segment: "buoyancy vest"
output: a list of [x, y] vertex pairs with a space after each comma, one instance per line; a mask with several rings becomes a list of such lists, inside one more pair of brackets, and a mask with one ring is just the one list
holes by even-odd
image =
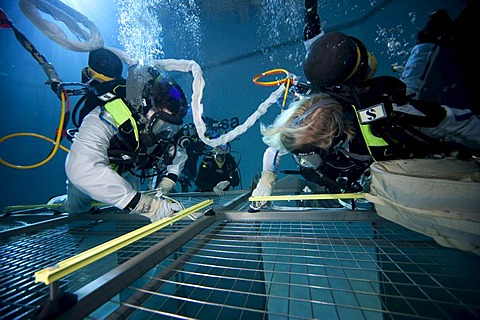
[[[137, 119], [132, 112], [124, 99], [118, 98], [106, 103], [103, 107], [112, 117], [114, 124], [117, 129], [117, 133], [111, 138], [108, 153], [110, 162], [119, 173], [129, 170], [133, 173], [132, 168], [136, 171], [141, 170], [141, 177], [150, 177], [159, 174], [165, 170], [168, 165], [172, 163], [177, 151], [176, 148], [175, 137], [170, 141], [162, 141], [153, 147], [148, 148], [142, 144], [140, 138], [142, 126], [138, 124]], [[145, 171], [153, 171], [148, 173]]]
[[[76, 104], [72, 112], [72, 123], [78, 128], [81, 124], [85, 116], [98, 106], [103, 105], [108, 102], [118, 98], [126, 98], [126, 80], [122, 78], [104, 82], [93, 81], [90, 85], [93, 89], [80, 98]], [[78, 118], [77, 117], [77, 112], [79, 113]]]
[[[137, 151], [140, 147], [140, 136], [139, 131], [136, 120], [133, 116], [131, 111], [123, 99], [116, 99], [109, 102], [104, 105], [105, 110], [109, 112], [112, 117], [114, 121], [114, 125], [117, 127], [118, 131], [115, 137], [117, 139], [130, 151]], [[118, 143], [113, 143], [114, 146]], [[112, 146], [112, 140], [111, 143]]]
[[[399, 79], [388, 76], [380, 76], [368, 80], [361, 87], [353, 88], [347, 93], [336, 94], [333, 96], [344, 103], [344, 108], [352, 110], [356, 119], [357, 127], [363, 139], [356, 139], [356, 143], [360, 143], [364, 146], [353, 146], [359, 152], [367, 152], [377, 161], [404, 158], [422, 158], [436, 153], [448, 151], [442, 143], [422, 133], [417, 127], [435, 127], [445, 118], [445, 109], [439, 104], [423, 101], [414, 100], [407, 97], [405, 84]], [[417, 115], [396, 111], [392, 105], [404, 105], [408, 103], [421, 112], [426, 116]]]

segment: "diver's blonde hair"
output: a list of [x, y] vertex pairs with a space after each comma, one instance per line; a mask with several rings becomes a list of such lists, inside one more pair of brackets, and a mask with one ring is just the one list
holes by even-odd
[[[350, 140], [354, 137], [354, 130], [351, 122], [343, 120], [343, 125], [337, 121], [338, 116], [343, 119], [343, 108], [340, 104], [327, 94], [321, 93], [304, 97], [299, 100], [292, 103], [289, 108], [281, 113], [270, 126], [261, 125], [262, 140], [269, 146], [286, 150], [291, 152], [300, 149], [308, 144], [314, 148], [327, 149], [332, 145], [333, 139], [343, 133], [347, 134], [347, 139]], [[319, 107], [300, 121], [297, 120], [308, 110], [325, 99], [329, 99], [324, 106]], [[334, 114], [337, 113], [337, 118]]]

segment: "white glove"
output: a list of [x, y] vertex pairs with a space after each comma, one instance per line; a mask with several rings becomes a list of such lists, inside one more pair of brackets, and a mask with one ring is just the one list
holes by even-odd
[[152, 223], [163, 218], [172, 216], [176, 213], [182, 210], [180, 205], [167, 199], [157, 197], [142, 193], [140, 200], [137, 205], [129, 214], [139, 214], [149, 218]]
[[224, 189], [228, 187], [230, 184], [230, 182], [226, 180], [222, 181], [220, 181], [213, 189], [213, 190], [217, 196], [221, 196], [225, 194]]
[[[269, 171], [262, 171], [261, 177], [256, 187], [252, 192], [252, 196], [270, 196], [272, 192], [275, 185], [276, 179], [277, 177], [275, 172]], [[250, 208], [255, 211], [257, 211], [267, 203], [267, 201], [254, 201], [250, 204]]]
[[61, 211], [66, 211], [65, 204], [67, 200], [68, 199], [66, 194], [65, 194], [63, 195], [62, 195], [54, 197], [47, 202], [47, 205], [58, 205], [58, 208], [57, 206], [56, 210]]
[[176, 184], [173, 180], [167, 177], [163, 177], [159, 185], [159, 188], [162, 193], [168, 195], [172, 189]]

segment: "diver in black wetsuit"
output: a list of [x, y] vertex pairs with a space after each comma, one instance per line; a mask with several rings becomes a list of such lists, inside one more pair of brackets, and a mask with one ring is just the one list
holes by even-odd
[[214, 148], [211, 153], [204, 156], [200, 165], [195, 179], [195, 183], [199, 191], [203, 192], [214, 191], [218, 197], [219, 196], [223, 195], [225, 191], [232, 187], [238, 186], [240, 182], [237, 163], [234, 157], [230, 153], [231, 148], [229, 143], [221, 145]]
[[[420, 55], [428, 55], [436, 44], [422, 41], [444, 40], [449, 30], [432, 26], [436, 25], [445, 26], [437, 20], [445, 19], [442, 13], [434, 13], [429, 20], [424, 33], [419, 34], [419, 42], [412, 51], [412, 55], [402, 81], [398, 78], [387, 76], [373, 77], [376, 70], [376, 59], [360, 40], [340, 32], [323, 33], [317, 11], [317, 0], [305, 0], [305, 20], [304, 41], [307, 52], [302, 66], [307, 82], [306, 87], [294, 88], [302, 98], [289, 107], [290, 111], [281, 113], [272, 125], [262, 128], [263, 140], [269, 147], [264, 154], [262, 176], [251, 196], [269, 196], [276, 182], [276, 172], [283, 154], [292, 153], [305, 179], [321, 185], [326, 185], [333, 193], [360, 191], [358, 181], [371, 162], [384, 160], [448, 156], [457, 154], [460, 158], [469, 158], [480, 153], [480, 118], [469, 108], [453, 108], [430, 101], [416, 99], [427, 59], [414, 59]], [[265, 201], [251, 203], [251, 211], [259, 210]], [[338, 102], [344, 107], [339, 109]]]

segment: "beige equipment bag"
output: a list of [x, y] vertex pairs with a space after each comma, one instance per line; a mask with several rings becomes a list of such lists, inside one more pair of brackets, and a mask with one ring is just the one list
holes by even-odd
[[371, 164], [371, 188], [370, 193], [366, 195], [366, 199], [374, 203], [378, 215], [407, 228], [431, 237], [440, 245], [472, 252], [480, 256], [480, 169], [478, 165], [472, 162], [449, 159], [410, 159], [379, 162]]

